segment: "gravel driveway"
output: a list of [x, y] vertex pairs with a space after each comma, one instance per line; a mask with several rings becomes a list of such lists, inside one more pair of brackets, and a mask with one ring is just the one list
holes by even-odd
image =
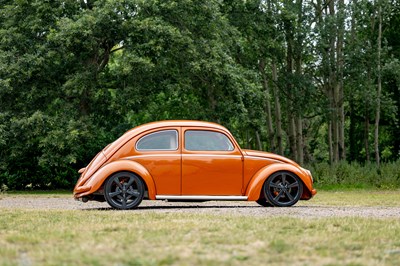
[[[286, 216], [307, 218], [326, 217], [343, 217], [347, 216], [362, 217], [389, 218], [400, 218], [400, 207], [385, 207], [381, 206], [367, 207], [353, 206], [355, 207], [329, 206], [323, 206], [313, 205], [312, 202], [300, 202], [293, 207], [285, 208], [267, 208], [259, 206], [256, 202], [220, 201], [212, 201], [200, 203], [183, 203], [160, 201], [152, 201], [146, 200], [141, 203], [138, 209], [131, 211], [135, 212], [182, 213], [224, 214], [240, 215], [247, 216]], [[48, 210], [75, 210], [79, 211], [96, 210], [103, 210], [105, 211], [112, 210], [107, 203], [91, 202], [83, 203], [64, 196], [53, 197], [45, 196], [13, 196], [8, 195], [0, 197], [0, 209], [5, 208], [33, 209]]]

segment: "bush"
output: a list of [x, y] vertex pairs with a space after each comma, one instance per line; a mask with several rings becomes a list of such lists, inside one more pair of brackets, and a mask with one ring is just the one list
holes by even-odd
[[340, 162], [331, 166], [327, 163], [320, 163], [314, 164], [308, 167], [312, 172], [316, 186], [325, 188], [336, 187], [366, 188], [371, 187], [387, 189], [393, 189], [400, 188], [400, 160], [394, 162], [382, 163], [380, 169], [378, 169], [375, 163], [368, 163], [363, 165], [358, 163]]
[[0, 143], [0, 186], [4, 184], [9, 188], [13, 190], [36, 189], [56, 189], [65, 188], [69, 189], [73, 187], [78, 177], [77, 169], [85, 166], [96, 153], [110, 141], [116, 137], [107, 130], [95, 126], [93, 121], [85, 118], [78, 120], [62, 117], [55, 117], [46, 115], [38, 111], [27, 117], [10, 117], [0, 116], [0, 125], [6, 125], [8, 130], [0, 134], [0, 138], [6, 141]]

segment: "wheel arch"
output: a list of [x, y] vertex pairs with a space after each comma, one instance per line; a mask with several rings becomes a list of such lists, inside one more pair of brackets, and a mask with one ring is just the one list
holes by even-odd
[[105, 181], [112, 175], [119, 172], [130, 172], [137, 175], [142, 179], [144, 184], [147, 189], [149, 199], [154, 200], [156, 195], [156, 189], [154, 181], [152, 177], [146, 168], [142, 165], [134, 161], [126, 160], [118, 160], [112, 162], [105, 165], [101, 168], [86, 182], [85, 186], [91, 187], [90, 190], [80, 195], [81, 196], [92, 194], [102, 187]]
[[265, 182], [271, 175], [277, 172], [286, 171], [290, 172], [295, 175], [299, 177], [302, 182], [304, 186], [303, 189], [303, 193], [300, 199], [308, 199], [312, 188], [312, 184], [306, 173], [294, 166], [289, 164], [280, 164], [275, 164], [269, 165], [260, 169], [251, 179], [247, 187], [245, 196], [248, 196], [248, 201], [254, 201], [258, 200], [261, 196], [262, 189]]

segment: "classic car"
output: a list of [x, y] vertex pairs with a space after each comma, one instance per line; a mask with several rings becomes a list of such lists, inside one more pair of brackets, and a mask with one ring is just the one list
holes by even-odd
[[167, 121], [153, 122], [136, 127], [128, 131], [115, 141], [107, 146], [95, 156], [88, 166], [79, 170], [80, 176], [73, 193], [75, 199], [85, 202], [90, 200], [99, 201], [107, 201], [110, 206], [116, 209], [129, 209], [136, 208], [144, 199], [155, 200], [188, 201], [230, 200], [241, 201], [254, 201], [263, 206], [289, 207], [295, 204], [300, 200], [308, 200], [316, 194], [311, 173], [288, 158], [271, 153], [245, 149], [241, 149], [234, 137], [225, 127], [215, 123], [188, 120], [176, 121]]

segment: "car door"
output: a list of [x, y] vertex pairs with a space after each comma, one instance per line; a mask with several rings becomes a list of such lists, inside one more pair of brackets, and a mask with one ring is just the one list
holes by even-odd
[[236, 195], [242, 195], [243, 179], [243, 157], [235, 142], [222, 131], [215, 129], [203, 129], [184, 127], [182, 130], [183, 147], [182, 148], [182, 195], [208, 195], [213, 196]]
[[181, 152], [180, 127], [170, 128], [163, 128], [143, 133], [136, 138], [135, 151], [136, 154], [130, 158], [144, 166], [152, 176], [155, 183], [157, 194], [168, 195], [181, 195]]

